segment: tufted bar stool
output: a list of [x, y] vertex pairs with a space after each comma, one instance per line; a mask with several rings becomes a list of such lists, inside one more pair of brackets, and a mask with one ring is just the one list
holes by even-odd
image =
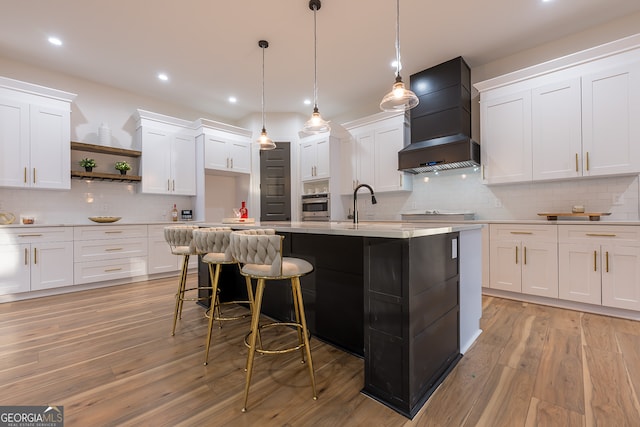
[[248, 299], [244, 301], [231, 301], [220, 303], [218, 295], [218, 285], [222, 265], [229, 264], [238, 264], [231, 254], [230, 242], [231, 228], [225, 227], [212, 227], [193, 230], [193, 239], [197, 253], [202, 256], [202, 262], [208, 264], [211, 286], [210, 288], [198, 288], [200, 289], [211, 289], [211, 300], [210, 309], [208, 313], [209, 320], [208, 325], [208, 333], [205, 345], [205, 359], [204, 364], [208, 365], [208, 358], [213, 326], [215, 321], [219, 322], [222, 327], [222, 321], [238, 320], [247, 317], [247, 315], [231, 316], [224, 317], [221, 310], [221, 305], [248, 303], [250, 308], [250, 314], [253, 310], [253, 295], [250, 278], [245, 276], [247, 289]]
[[189, 259], [191, 255], [197, 255], [193, 239], [193, 230], [197, 229], [198, 226], [180, 225], [170, 226], [164, 228], [164, 235], [165, 239], [169, 245], [173, 254], [183, 257], [178, 289], [176, 296], [176, 300], [173, 323], [172, 336], [175, 334], [177, 319], [181, 317], [184, 298], [186, 292], [198, 288], [186, 288], [187, 272]]
[[[233, 257], [242, 264], [241, 273], [246, 277], [257, 280], [256, 290], [252, 315], [251, 330], [245, 339], [249, 349], [246, 366], [246, 380], [242, 413], [246, 411], [255, 353], [270, 354], [280, 354], [300, 350], [303, 364], [305, 360], [305, 355], [311, 381], [313, 400], [317, 399], [314, 373], [309, 342], [309, 338], [300, 283], [300, 277], [313, 271], [313, 266], [305, 260], [296, 258], [282, 257], [282, 242], [284, 237], [275, 234], [275, 230], [270, 229], [235, 231], [231, 233], [231, 246]], [[260, 318], [261, 306], [266, 280], [291, 280], [291, 285], [296, 322], [274, 322], [260, 325]], [[297, 328], [298, 341], [296, 346], [276, 350], [263, 348], [259, 337], [261, 329], [273, 326], [285, 326]]]

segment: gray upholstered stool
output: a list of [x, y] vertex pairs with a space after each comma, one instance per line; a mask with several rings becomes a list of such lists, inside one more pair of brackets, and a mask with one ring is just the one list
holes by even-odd
[[195, 247], [192, 236], [193, 230], [199, 228], [196, 226], [175, 225], [177, 226], [169, 226], [164, 228], [164, 233], [165, 239], [171, 248], [171, 252], [175, 255], [182, 256], [183, 258], [179, 283], [178, 290], [176, 294], [176, 300], [173, 323], [172, 335], [175, 335], [175, 331], [177, 319], [181, 318], [183, 302], [185, 299], [185, 293], [198, 288], [186, 288], [187, 272], [189, 259], [191, 255], [196, 255]]
[[[305, 260], [296, 258], [282, 257], [282, 244], [283, 236], [276, 235], [274, 230], [255, 230], [235, 231], [231, 233], [231, 249], [234, 258], [242, 264], [241, 273], [246, 277], [257, 279], [257, 284], [250, 332], [245, 339], [249, 348], [246, 367], [247, 371], [243, 406], [242, 411], [246, 412], [247, 403], [255, 353], [272, 354], [278, 354], [300, 350], [303, 364], [306, 356], [313, 394], [313, 400], [317, 399], [315, 381], [309, 342], [309, 338], [300, 283], [300, 277], [313, 271], [313, 266]], [[260, 325], [260, 316], [261, 306], [266, 280], [291, 280], [293, 303], [296, 318], [296, 322], [274, 322]], [[262, 348], [262, 343], [258, 346], [259, 335], [262, 328], [273, 326], [285, 326], [297, 328], [298, 341], [296, 346], [284, 349], [272, 350]]]
[[248, 299], [241, 301], [231, 301], [220, 303], [218, 294], [219, 290], [218, 285], [220, 273], [222, 265], [229, 264], [238, 264], [231, 254], [230, 245], [230, 235], [232, 231], [229, 227], [214, 227], [210, 228], [201, 228], [193, 231], [193, 240], [195, 244], [196, 252], [202, 256], [201, 261], [208, 264], [211, 286], [209, 287], [200, 287], [199, 289], [211, 289], [211, 299], [210, 308], [207, 314], [209, 318], [208, 327], [208, 333], [205, 345], [205, 358], [204, 365], [208, 364], [209, 349], [211, 340], [214, 321], [220, 322], [220, 328], [223, 321], [237, 320], [247, 317], [248, 314], [235, 316], [223, 316], [221, 309], [221, 305], [232, 304], [249, 304], [251, 314], [253, 307], [253, 295], [250, 278], [246, 276]]

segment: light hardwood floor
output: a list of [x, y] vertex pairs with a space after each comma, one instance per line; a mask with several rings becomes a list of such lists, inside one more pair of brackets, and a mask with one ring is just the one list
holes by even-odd
[[363, 361], [317, 340], [311, 340], [319, 399], [312, 400], [307, 369], [297, 361], [297, 354], [257, 357], [247, 413], [241, 413], [246, 350], [241, 341], [248, 327], [248, 319], [230, 323], [214, 331], [209, 366], [203, 366], [206, 321], [199, 306], [188, 302], [174, 338], [170, 334], [176, 278], [172, 278], [17, 302], [0, 304], [0, 405], [64, 405], [66, 426], [513, 426], [640, 426], [640, 323], [490, 297], [483, 298], [482, 335], [414, 419], [409, 420], [359, 392], [363, 384]]

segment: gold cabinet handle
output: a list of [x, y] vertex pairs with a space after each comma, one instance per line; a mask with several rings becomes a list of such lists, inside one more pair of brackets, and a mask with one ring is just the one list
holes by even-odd
[[233, 165], [233, 158], [230, 159], [231, 168], [232, 170], [234, 166]]
[[608, 274], [609, 270], [609, 255], [608, 251], [605, 252], [605, 257], [606, 271]]
[[597, 271], [597, 253], [594, 249], [594, 272]]
[[34, 166], [33, 171], [33, 182], [35, 185], [36, 181], [36, 169]]
[[168, 178], [167, 183], [167, 191], [170, 191], [170, 181]]
[[29, 262], [29, 253], [27, 248], [25, 248], [24, 251], [24, 265], [27, 266]]
[[515, 264], [518, 264], [518, 246], [516, 246], [515, 249]]
[[123, 248], [119, 247], [121, 248], [106, 248], [105, 251], [108, 252], [119, 251], [123, 250]]
[[37, 248], [34, 248], [34, 264], [37, 264]]
[[526, 246], [524, 246], [523, 249], [523, 264], [526, 265], [527, 263], [527, 255]]
[[24, 171], [24, 175], [23, 179], [25, 184], [27, 183], [27, 169], [25, 166]]
[[590, 170], [589, 163], [589, 152], [586, 152], [586, 170], [588, 171]]
[[485, 167], [484, 163], [481, 167], [482, 171], [482, 179], [484, 180], [486, 179], [485, 174]]
[[618, 236], [616, 234], [606, 233], [586, 233], [586, 236], [593, 237], [614, 237]]
[[576, 153], [575, 156], [575, 169], [577, 173], [579, 170], [579, 160], [578, 153]]
[[114, 231], [105, 231], [105, 234], [119, 234], [123, 232], [120, 230], [116, 230]]
[[18, 237], [40, 237], [43, 235], [41, 234], [19, 234]]
[[121, 268], [112, 268], [110, 269], [105, 269], [104, 272], [110, 272], [119, 271], [123, 269]]
[[175, 191], [175, 180], [176, 179], [172, 180], [173, 184], [173, 191]]
[[534, 232], [520, 231], [512, 231], [509, 233], [516, 235], [532, 235], [533, 233]]

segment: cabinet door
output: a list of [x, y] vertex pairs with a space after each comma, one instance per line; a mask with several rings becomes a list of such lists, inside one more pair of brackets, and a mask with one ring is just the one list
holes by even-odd
[[341, 173], [340, 188], [341, 194], [349, 195], [352, 194], [355, 188], [356, 172], [356, 164], [355, 141], [352, 139], [340, 142]]
[[73, 242], [41, 242], [43, 243], [32, 244], [31, 253], [31, 291], [36, 290], [53, 288], [73, 285]]
[[[366, 184], [373, 186], [375, 185], [375, 135], [373, 131], [363, 133], [355, 136], [356, 146], [356, 180], [355, 185]], [[374, 192], [378, 189], [374, 188]]]
[[205, 140], [205, 169], [223, 170], [227, 170], [229, 166], [229, 143], [220, 138], [216, 138], [208, 135]]
[[600, 305], [602, 300], [601, 295], [600, 246], [580, 243], [560, 243], [558, 255], [559, 275], [559, 298], [567, 300]]
[[394, 191], [403, 189], [404, 179], [404, 173], [398, 171], [398, 153], [404, 146], [404, 126], [402, 122], [400, 125], [375, 131], [375, 159], [374, 163], [375, 167], [374, 171], [375, 175], [374, 188], [375, 192]]
[[300, 151], [300, 172], [302, 181], [306, 181], [315, 179], [316, 153], [316, 146], [315, 142], [308, 141], [301, 144]]
[[521, 265], [522, 259], [522, 252], [520, 243], [515, 241], [501, 240], [492, 240], [490, 243], [490, 288], [520, 293], [522, 289]]
[[602, 245], [602, 304], [606, 306], [632, 310], [640, 310], [640, 247], [634, 246], [610, 245]]
[[148, 256], [149, 274], [171, 272], [179, 271], [178, 261], [182, 258], [171, 253], [170, 248], [162, 235], [158, 237], [150, 237], [148, 240]]
[[31, 257], [29, 244], [19, 244], [17, 245], [0, 245], [0, 259], [3, 261], [0, 264], [0, 295], [19, 293], [30, 291], [30, 271]]
[[141, 164], [142, 183], [141, 190], [143, 193], [166, 194], [170, 192], [171, 188], [170, 172], [171, 146], [171, 137], [168, 132], [147, 128], [141, 130], [142, 149]]
[[558, 297], [558, 258], [557, 243], [522, 241], [522, 257], [521, 261], [522, 271], [522, 293], [542, 296], [556, 298]]
[[589, 75], [582, 78], [583, 126], [583, 144], [584, 156], [583, 165], [584, 175], [592, 176], [636, 172], [640, 171], [640, 123], [638, 119], [640, 115], [640, 63]]
[[324, 139], [320, 140], [316, 142], [316, 161], [315, 178], [318, 179], [330, 178], [330, 141], [328, 136]]
[[487, 184], [530, 181], [532, 177], [531, 144], [531, 91], [526, 91], [481, 103], [481, 125], [482, 137], [481, 144], [483, 168], [483, 179]]
[[541, 180], [578, 177], [582, 175], [581, 97], [580, 88], [580, 79], [574, 79], [564, 82], [556, 83], [534, 89], [532, 93], [532, 130], [533, 180]]
[[192, 196], [196, 194], [196, 175], [195, 142], [192, 136], [176, 135], [173, 138], [171, 150], [171, 193], [179, 195], [185, 195]]
[[30, 185], [26, 175], [30, 173], [29, 152], [29, 108], [28, 104], [10, 100], [0, 99], [0, 186], [15, 187], [24, 187]]
[[230, 143], [230, 156], [231, 162], [230, 167], [233, 172], [242, 173], [251, 173], [251, 147], [249, 142], [234, 141]]
[[30, 110], [30, 131], [31, 187], [55, 189], [70, 189], [70, 111], [55, 108], [31, 105]]

